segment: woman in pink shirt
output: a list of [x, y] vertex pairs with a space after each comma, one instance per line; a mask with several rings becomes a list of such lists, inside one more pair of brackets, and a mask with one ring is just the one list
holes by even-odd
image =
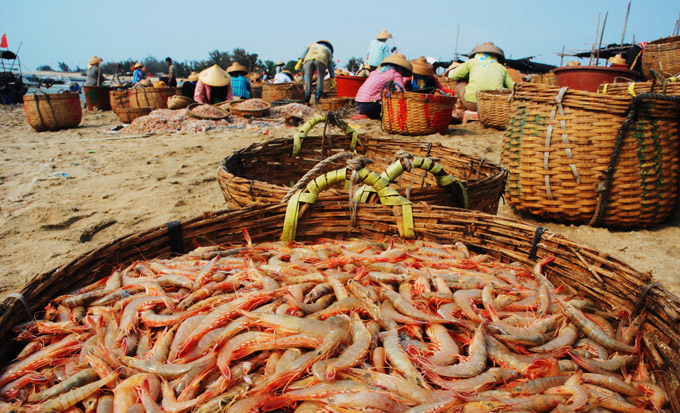
[[391, 81], [404, 88], [408, 80], [412, 73], [412, 66], [410, 62], [406, 60], [405, 55], [397, 53], [387, 57], [383, 60], [378, 69], [370, 73], [370, 74], [358, 91], [355, 99], [357, 108], [362, 115], [365, 115], [372, 119], [380, 119], [381, 115], [381, 96], [384, 86]]
[[198, 76], [198, 81], [194, 93], [194, 100], [199, 103], [206, 104], [216, 104], [224, 101], [233, 100], [233, 94], [231, 86], [231, 76], [216, 64], [200, 72]]

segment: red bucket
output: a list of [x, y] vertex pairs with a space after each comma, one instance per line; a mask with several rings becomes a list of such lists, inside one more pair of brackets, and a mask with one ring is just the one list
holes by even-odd
[[89, 111], [93, 111], [97, 109], [102, 111], [106, 111], [111, 110], [110, 95], [111, 87], [95, 86], [83, 86], [86, 104]]
[[592, 92], [596, 92], [600, 84], [605, 83], [630, 82], [635, 81], [639, 73], [631, 70], [613, 67], [587, 66], [571, 66], [569, 67], [562, 67], [554, 69], [557, 85], [561, 87], [566, 86], [574, 89]]
[[356, 97], [357, 93], [359, 89], [366, 79], [365, 77], [338, 75], [340, 76], [336, 76], [337, 96], [340, 97]]

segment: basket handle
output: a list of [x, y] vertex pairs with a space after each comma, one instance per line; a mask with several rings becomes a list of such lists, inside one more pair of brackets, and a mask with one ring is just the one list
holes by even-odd
[[380, 198], [381, 204], [401, 208], [402, 221], [397, 220], [397, 224], [400, 235], [405, 238], [415, 238], [411, 202], [399, 194], [394, 188], [390, 187], [388, 180], [362, 166], [360, 169], [343, 168], [323, 174], [308, 183], [306, 189], [298, 191], [288, 201], [281, 240], [286, 241], [291, 241], [295, 239], [302, 204], [314, 204], [320, 192], [327, 189], [332, 185], [343, 184], [355, 174], [360, 181], [374, 188]]
[[[308, 133], [312, 130], [314, 126], [321, 122], [325, 122], [327, 118], [327, 115], [317, 115], [301, 126], [294, 136], [293, 149], [292, 156], [294, 157], [300, 155], [302, 140], [307, 137]], [[351, 134], [350, 150], [354, 151], [356, 147], [358, 136], [356, 130], [349, 125], [345, 123], [344, 132], [346, 134]]]
[[43, 126], [43, 127], [47, 127], [47, 124], [46, 124], [40, 111], [38, 99], [38, 92], [40, 92], [45, 95], [45, 99], [52, 114], [52, 118], [56, 123], [56, 118], [50, 99], [49, 94], [48, 94], [42, 90], [39, 89], [34, 92], [34, 99], [36, 110], [38, 114], [40, 121]]
[[[443, 166], [434, 159], [429, 157], [414, 156], [406, 152], [400, 151], [394, 156], [398, 158], [379, 175], [390, 182], [394, 181], [406, 171], [410, 170], [414, 167], [430, 173], [434, 176], [438, 186], [443, 187], [449, 186], [453, 184], [457, 184], [461, 191], [463, 203], [463, 208], [469, 209], [469, 204], [467, 190], [464, 184], [455, 177], [445, 172]], [[364, 185], [357, 189], [355, 196], [360, 202], [365, 203], [369, 195], [376, 190], [366, 185]]]

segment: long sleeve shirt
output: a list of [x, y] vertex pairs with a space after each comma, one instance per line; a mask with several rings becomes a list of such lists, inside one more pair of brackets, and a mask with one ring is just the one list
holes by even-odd
[[84, 85], [87, 86], [97, 86], [98, 84], [98, 80], [101, 80], [101, 76], [100, 67], [99, 65], [93, 65], [88, 68], [87, 71], [86, 81]]
[[143, 71], [142, 73], [141, 69], [135, 69], [133, 73], [133, 84], [135, 84], [144, 78]]
[[[219, 103], [226, 100], [233, 100], [233, 95], [231, 85], [229, 85], [222, 87], [215, 87], [204, 84], [201, 80], [197, 81], [196, 86], [194, 93], [194, 100], [199, 103], [206, 104], [210, 104]], [[226, 99], [219, 96], [225, 94]], [[222, 88], [225, 88], [226, 93], [223, 92]]]
[[306, 48], [299, 58], [306, 62], [312, 60], [317, 60], [325, 65], [329, 73], [331, 78], [335, 77], [335, 65], [333, 60], [333, 56], [331, 51], [328, 47], [323, 44], [317, 43], [313, 43]]
[[382, 63], [383, 59], [391, 55], [390, 49], [386, 41], [381, 41], [377, 39], [373, 39], [369, 44], [367, 55], [367, 60], [369, 65], [376, 67]]
[[251, 98], [251, 90], [252, 86], [248, 79], [244, 76], [240, 75], [232, 75], [231, 84], [232, 91], [233, 95], [247, 99]]
[[477, 103], [476, 91], [493, 90], [498, 90], [504, 88], [512, 88], [514, 83], [504, 66], [499, 63], [495, 57], [482, 53], [477, 53], [474, 57], [470, 59], [450, 72], [449, 77], [455, 80], [461, 80], [468, 79], [468, 83], [465, 90], [465, 101]]
[[294, 81], [289, 75], [285, 73], [280, 72], [275, 75], [274, 80], [274, 84], [285, 83]]
[[362, 103], [377, 102], [381, 101], [381, 97], [383, 88], [389, 81], [393, 81], [399, 86], [404, 87], [408, 79], [400, 74], [394, 69], [390, 67], [383, 67], [374, 71], [373, 71], [359, 89], [354, 101]]

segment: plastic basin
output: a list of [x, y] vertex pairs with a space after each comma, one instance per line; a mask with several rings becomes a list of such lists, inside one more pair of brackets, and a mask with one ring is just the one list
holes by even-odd
[[554, 69], [557, 85], [561, 87], [566, 86], [573, 89], [596, 92], [600, 84], [635, 81], [640, 73], [623, 68], [592, 66], [573, 66], [571, 67], [562, 67]]
[[340, 76], [336, 76], [337, 97], [356, 97], [357, 93], [359, 89], [366, 79], [365, 77], [338, 75]]
[[113, 89], [109, 87], [99, 86], [100, 87], [93, 86], [83, 86], [86, 104], [89, 111], [99, 110], [104, 111], [111, 110], [110, 96], [109, 92]]

